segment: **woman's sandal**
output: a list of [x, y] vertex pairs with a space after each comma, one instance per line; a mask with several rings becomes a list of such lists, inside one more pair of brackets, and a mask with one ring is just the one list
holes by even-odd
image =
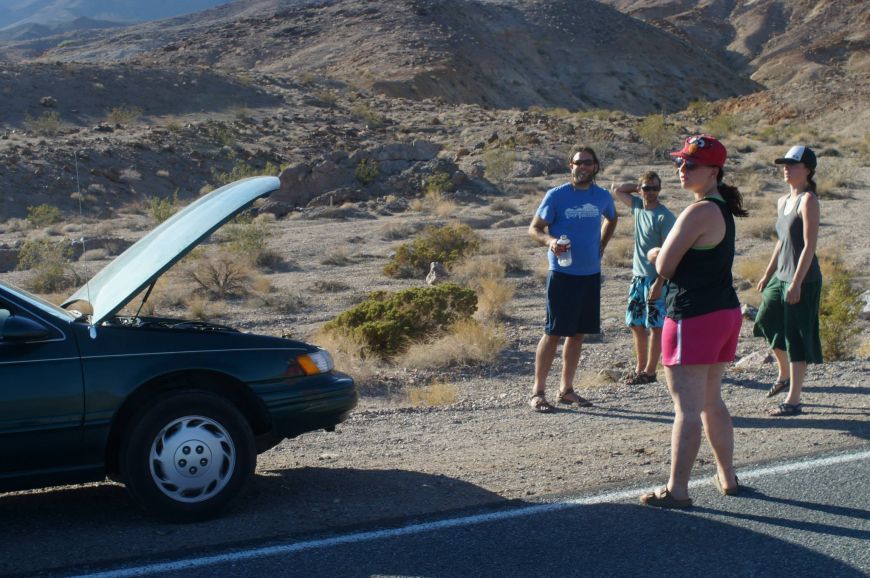
[[790, 380], [791, 379], [787, 378], [783, 380], [778, 380], [772, 385], [767, 394], [767, 398], [773, 397], [779, 393], [789, 388]]
[[653, 492], [642, 494], [640, 497], [640, 502], [646, 505], [662, 508], [673, 509], [683, 509], [691, 507], [693, 503], [691, 498], [683, 499], [676, 499], [665, 486]]
[[734, 496], [738, 495], [741, 489], [738, 478], [735, 475], [735, 487], [731, 488], [726, 488], [722, 485], [717, 473], [713, 478], [713, 483], [717, 490], [724, 496]]
[[795, 416], [802, 413], [802, 403], [795, 404], [781, 403], [776, 408], [772, 408], [767, 411], [769, 416]]
[[538, 393], [534, 393], [529, 399], [529, 405], [532, 410], [539, 413], [551, 413], [555, 408], [547, 401], [543, 392]]
[[572, 388], [564, 391], [560, 391], [557, 398], [558, 403], [566, 404], [567, 405], [576, 404], [580, 407], [589, 407], [593, 406], [593, 403], [577, 394]]

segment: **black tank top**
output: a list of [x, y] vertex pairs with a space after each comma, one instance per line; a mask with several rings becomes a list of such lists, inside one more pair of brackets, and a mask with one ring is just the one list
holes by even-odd
[[731, 271], [735, 253], [735, 225], [733, 216], [724, 201], [714, 198], [706, 198], [707, 201], [714, 202], [722, 214], [725, 224], [725, 234], [721, 242], [711, 249], [698, 249], [690, 248], [679, 263], [669, 283], [666, 300], [667, 316], [675, 320], [686, 319], [719, 310], [739, 308], [739, 301], [734, 289]]

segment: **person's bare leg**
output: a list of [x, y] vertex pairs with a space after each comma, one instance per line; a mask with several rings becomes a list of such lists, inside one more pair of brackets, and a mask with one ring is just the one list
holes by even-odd
[[787, 355], [784, 350], [774, 348], [773, 351], [778, 367], [778, 376], [777, 381], [783, 381], [790, 378], [790, 374], [789, 363]]
[[645, 366], [644, 372], [649, 375], [655, 375], [661, 354], [661, 350], [662, 328], [653, 328], [650, 330], [652, 335], [649, 340], [649, 347], [647, 359]]
[[734, 443], [733, 426], [731, 416], [721, 396], [721, 381], [727, 364], [721, 363], [710, 366], [707, 376], [704, 409], [701, 414], [702, 422], [716, 462], [718, 478], [725, 489], [735, 488], [737, 484], [733, 464]]
[[635, 373], [639, 373], [644, 371], [647, 364], [648, 348], [648, 340], [647, 329], [642, 326], [630, 326], [633, 338], [636, 362]]
[[544, 393], [546, 388], [546, 381], [554, 359], [559, 342], [562, 337], [544, 334], [538, 344], [535, 357], [535, 369], [534, 382], [531, 394]]
[[563, 392], [573, 388], [573, 382], [581, 354], [584, 334], [578, 334], [566, 338], [562, 352], [562, 367], [560, 389]]
[[802, 388], [805, 378], [807, 368], [807, 364], [804, 360], [800, 362], [794, 362], [790, 363], [790, 387], [784, 403], [795, 405], [800, 403]]
[[666, 366], [665, 371], [669, 389], [674, 401], [675, 416], [671, 439], [671, 470], [667, 487], [675, 499], [687, 499], [690, 474], [700, 446], [702, 428], [701, 413], [704, 406], [705, 388], [709, 365]]

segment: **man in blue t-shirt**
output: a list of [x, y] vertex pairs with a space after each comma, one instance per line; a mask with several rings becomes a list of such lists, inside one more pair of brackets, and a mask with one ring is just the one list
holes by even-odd
[[[664, 279], [657, 274], [655, 267], [646, 257], [650, 249], [662, 246], [676, 219], [672, 212], [659, 202], [661, 180], [657, 173], [648, 170], [637, 183], [627, 183], [611, 188], [614, 198], [630, 208], [634, 223], [633, 279], [629, 289], [628, 303], [625, 319], [633, 334], [636, 363], [634, 371], [626, 377], [625, 382], [631, 386], [657, 382], [656, 369], [660, 358], [662, 331], [665, 315], [665, 309], [663, 289]], [[639, 198], [631, 193], [641, 193]]]
[[[601, 167], [595, 153], [590, 147], [576, 147], [570, 158], [571, 182], [554, 188], [547, 192], [529, 227], [529, 235], [539, 243], [548, 247], [549, 271], [547, 279], [547, 305], [545, 331], [536, 349], [534, 382], [529, 404], [534, 411], [550, 412], [554, 408], [545, 398], [546, 381], [561, 338], [566, 337], [562, 352], [562, 368], [558, 402], [586, 407], [593, 405], [573, 391], [573, 381], [579, 360], [584, 334], [600, 333], [600, 316], [601, 256], [616, 227], [617, 215], [613, 200], [608, 192], [595, 184], [594, 180]], [[559, 255], [570, 250], [570, 264], [560, 265]], [[567, 245], [558, 242], [562, 235], [567, 237]]]

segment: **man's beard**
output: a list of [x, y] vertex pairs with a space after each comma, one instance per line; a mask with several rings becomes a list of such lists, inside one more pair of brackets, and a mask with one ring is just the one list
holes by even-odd
[[576, 173], [572, 174], [572, 180], [574, 185], [588, 185], [593, 182], [595, 177], [595, 173]]

